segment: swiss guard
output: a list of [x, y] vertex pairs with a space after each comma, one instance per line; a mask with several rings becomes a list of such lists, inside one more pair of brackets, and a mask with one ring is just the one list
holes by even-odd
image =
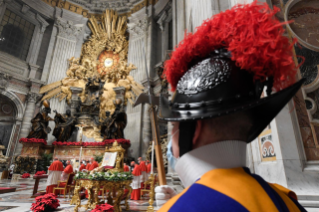
[[289, 38], [284, 36], [284, 23], [280, 23], [274, 15], [280, 10], [274, 6], [273, 10], [265, 3], [254, 2], [250, 4], [236, 6], [229, 10], [220, 13], [207, 20], [193, 33], [185, 35], [184, 40], [180, 42], [165, 65], [164, 75], [175, 92], [170, 102], [163, 95], [160, 99], [159, 118], [172, 122], [172, 154], [177, 161], [174, 167], [186, 189], [174, 197], [175, 191], [167, 186], [159, 186], [155, 188], [157, 204], [165, 203], [159, 211], [179, 212], [183, 211], [198, 212], [210, 212], [214, 211], [233, 212], [306, 211], [299, 203], [295, 193], [279, 185], [268, 183], [259, 176], [250, 172], [246, 165], [246, 146], [260, 134], [297, 92], [303, 84], [303, 80], [296, 82], [297, 67], [293, 59], [293, 46], [296, 41], [290, 42]]

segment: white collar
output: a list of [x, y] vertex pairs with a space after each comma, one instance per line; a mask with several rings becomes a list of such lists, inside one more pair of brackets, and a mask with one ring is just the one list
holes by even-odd
[[187, 187], [191, 185], [202, 176], [202, 175], [211, 170], [219, 168], [229, 168], [242, 167], [246, 166], [246, 149], [247, 143], [242, 141], [228, 140], [230, 141], [223, 141], [210, 144], [201, 147], [193, 150], [185, 154], [178, 160], [176, 164], [175, 169], [181, 180], [184, 186]]

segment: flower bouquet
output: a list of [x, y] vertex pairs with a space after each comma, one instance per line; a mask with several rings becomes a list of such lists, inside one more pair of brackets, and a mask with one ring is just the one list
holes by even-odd
[[23, 178], [29, 178], [30, 176], [30, 174], [29, 173], [25, 173], [20, 177]]
[[114, 211], [113, 206], [112, 206], [108, 204], [102, 204], [100, 205], [96, 205], [96, 207], [90, 212], [112, 212]]
[[47, 143], [45, 139], [30, 138], [22, 138], [18, 141], [21, 143], [41, 143], [45, 145], [47, 145]]
[[32, 207], [29, 209], [32, 210], [34, 212], [45, 212], [54, 210], [60, 206], [59, 201], [56, 197], [55, 194], [51, 193], [50, 194], [46, 194], [42, 196], [36, 197], [35, 200], [37, 202], [33, 203], [32, 202]]
[[115, 182], [119, 181], [123, 181], [132, 180], [133, 178], [133, 177], [132, 173], [128, 172], [120, 172], [122, 173], [116, 172], [112, 173], [106, 172], [99, 172], [91, 174], [89, 173], [84, 172], [80, 172], [76, 174], [74, 179], [80, 179], [99, 180], [105, 180]]
[[35, 174], [35, 176], [37, 176], [46, 174], [46, 172], [44, 171], [37, 171]]
[[83, 143], [77, 142], [67, 142], [55, 141], [51, 144], [53, 145], [60, 146], [82, 146], [86, 147], [91, 146], [101, 146], [112, 145], [116, 140], [118, 143], [119, 144], [126, 145], [130, 145], [130, 140], [124, 139], [109, 139], [102, 142], [81, 142]]

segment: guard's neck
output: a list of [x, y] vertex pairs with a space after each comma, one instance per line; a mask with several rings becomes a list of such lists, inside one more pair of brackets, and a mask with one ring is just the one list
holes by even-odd
[[222, 141], [203, 146], [195, 149], [183, 155], [178, 161], [175, 167], [175, 169], [179, 176], [184, 186], [187, 187], [194, 183], [197, 180], [204, 174], [210, 170], [223, 168], [223, 169], [239, 167], [244, 167], [246, 164], [246, 149], [247, 143], [242, 141], [229, 140], [227, 141]]

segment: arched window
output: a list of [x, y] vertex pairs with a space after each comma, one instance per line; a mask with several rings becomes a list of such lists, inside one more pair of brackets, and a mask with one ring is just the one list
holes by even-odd
[[33, 33], [36, 26], [22, 18], [11, 11], [7, 9], [4, 15], [0, 25], [0, 51], [6, 52], [10, 54], [23, 60], [27, 60], [26, 59], [31, 42]]

